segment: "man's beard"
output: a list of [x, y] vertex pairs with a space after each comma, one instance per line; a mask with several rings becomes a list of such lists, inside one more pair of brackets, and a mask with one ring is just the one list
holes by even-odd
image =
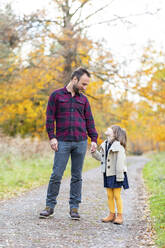
[[78, 86], [74, 84], [73, 87], [74, 92], [77, 94], [81, 93], [80, 92], [78, 87], [76, 87]]

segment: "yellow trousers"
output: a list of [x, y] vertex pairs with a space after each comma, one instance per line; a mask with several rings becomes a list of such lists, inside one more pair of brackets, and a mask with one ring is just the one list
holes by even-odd
[[115, 202], [116, 204], [117, 212], [121, 214], [122, 214], [123, 210], [123, 205], [121, 197], [121, 188], [107, 188], [108, 204], [109, 208], [111, 213], [115, 213]]

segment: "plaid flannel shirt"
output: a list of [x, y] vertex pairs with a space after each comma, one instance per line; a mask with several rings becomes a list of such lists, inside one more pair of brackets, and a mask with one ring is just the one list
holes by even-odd
[[[72, 97], [71, 93], [67, 91], [66, 87], [56, 90], [50, 95], [47, 107], [46, 117], [46, 128], [49, 138], [50, 139], [55, 138], [62, 141], [81, 141], [87, 139], [87, 133], [93, 142], [97, 142], [98, 135], [95, 126], [94, 121], [91, 110], [90, 105], [86, 96], [81, 93], [76, 95]], [[56, 121], [56, 136], [54, 133], [55, 125]]]

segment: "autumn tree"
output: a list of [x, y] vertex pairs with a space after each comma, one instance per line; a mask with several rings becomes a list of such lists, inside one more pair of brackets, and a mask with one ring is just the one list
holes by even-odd
[[165, 123], [165, 55], [161, 52], [156, 51], [151, 44], [144, 49], [144, 53], [141, 60], [141, 68], [136, 74], [136, 84], [135, 88], [140, 96], [147, 105], [150, 106], [150, 110], [147, 114], [143, 116], [144, 119], [148, 118], [148, 121], [146, 123], [146, 128], [152, 144], [152, 149], [164, 149], [165, 137], [164, 133]]
[[94, 42], [88, 38], [84, 29], [85, 21], [100, 11], [102, 8], [92, 13], [87, 15], [85, 19], [81, 16], [84, 9], [91, 1], [51, 1], [55, 6], [55, 14], [53, 18], [49, 20], [44, 11], [30, 16], [26, 16], [19, 21], [19, 27], [20, 41], [23, 49], [27, 48], [31, 52], [26, 52], [26, 56], [22, 58], [22, 52], [17, 59], [17, 65], [15, 69], [13, 66], [9, 67], [12, 72], [19, 71], [17, 77], [12, 79], [10, 83], [10, 91], [1, 87], [1, 102], [5, 102], [1, 108], [1, 117], [1, 125], [4, 131], [13, 135], [19, 133], [23, 136], [28, 134], [41, 136], [44, 130], [45, 122], [45, 113], [46, 105], [50, 92], [57, 88], [62, 87], [67, 83], [73, 70], [80, 65], [91, 69], [93, 75], [91, 87], [88, 89], [87, 94], [90, 98], [91, 103], [96, 110], [95, 112], [98, 116], [99, 124], [101, 120], [98, 114], [98, 110], [104, 100], [103, 95], [104, 90], [103, 85], [105, 80], [112, 80], [113, 73], [117, 71], [112, 55], [108, 52], [99, 44]]
[[16, 17], [13, 13], [11, 8], [10, 5], [5, 5], [7, 6], [3, 9], [4, 10], [0, 9], [0, 83], [6, 83], [10, 80], [13, 75], [14, 67], [15, 67], [16, 55], [14, 51], [14, 50], [17, 46], [19, 42], [19, 37], [17, 31], [17, 22]]

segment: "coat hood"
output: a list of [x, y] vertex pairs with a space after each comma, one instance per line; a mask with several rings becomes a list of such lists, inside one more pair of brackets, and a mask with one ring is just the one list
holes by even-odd
[[[115, 140], [112, 144], [110, 148], [111, 151], [116, 152], [117, 152], [124, 148], [120, 143], [120, 142]], [[107, 141], [106, 139], [101, 145], [100, 147], [104, 150], [105, 150], [105, 145]]]

